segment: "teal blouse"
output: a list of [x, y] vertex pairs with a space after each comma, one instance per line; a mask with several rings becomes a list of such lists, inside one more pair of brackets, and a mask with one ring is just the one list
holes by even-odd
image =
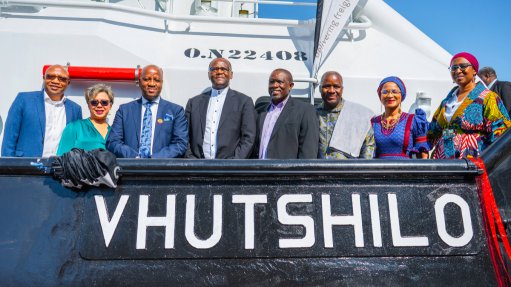
[[88, 119], [79, 120], [69, 123], [65, 128], [62, 134], [57, 153], [57, 156], [60, 156], [65, 153], [70, 151], [73, 148], [78, 148], [83, 149], [87, 151], [100, 148], [105, 149], [106, 141], [110, 132], [110, 127], [109, 125], [107, 134], [105, 138], [99, 133], [90, 120], [90, 118], [86, 118]]

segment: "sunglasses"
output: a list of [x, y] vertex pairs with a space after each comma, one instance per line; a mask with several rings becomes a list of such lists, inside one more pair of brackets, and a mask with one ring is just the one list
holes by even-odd
[[70, 79], [67, 77], [60, 76], [53, 74], [46, 74], [45, 77], [46, 80], [52, 81], [56, 79], [58, 79], [59, 82], [66, 82]]
[[95, 107], [99, 105], [100, 103], [102, 106], [106, 106], [110, 105], [110, 101], [108, 100], [91, 100], [89, 103], [93, 106]]
[[449, 69], [451, 72], [455, 72], [457, 69], [461, 69], [462, 72], [464, 72], [468, 67], [473, 66], [471, 64], [467, 63], [462, 63], [464, 64], [454, 65], [450, 66]]
[[394, 89], [390, 90], [383, 90], [380, 92], [384, 95], [391, 94], [399, 94], [402, 92], [399, 90]]

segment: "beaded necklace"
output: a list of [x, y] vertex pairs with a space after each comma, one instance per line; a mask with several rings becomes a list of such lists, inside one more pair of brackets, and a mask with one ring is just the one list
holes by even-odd
[[385, 111], [381, 116], [381, 122], [380, 120], [382, 133], [387, 136], [391, 134], [394, 130], [397, 125], [400, 121], [403, 114], [400, 109], [397, 117], [389, 118], [385, 118]]

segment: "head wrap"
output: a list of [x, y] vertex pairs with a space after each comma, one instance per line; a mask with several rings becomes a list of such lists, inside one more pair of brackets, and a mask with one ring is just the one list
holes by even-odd
[[479, 65], [478, 61], [475, 56], [467, 52], [461, 52], [453, 56], [450, 62], [452, 65], [453, 60], [461, 57], [466, 59], [473, 67], [476, 72], [476, 74], [479, 70]]
[[396, 84], [399, 88], [401, 92], [402, 97], [401, 101], [404, 101], [406, 97], [406, 88], [402, 80], [399, 78], [395, 76], [390, 76], [385, 78], [381, 81], [377, 90], [378, 95], [381, 96], [381, 91], [384, 84], [388, 82], [392, 82]]

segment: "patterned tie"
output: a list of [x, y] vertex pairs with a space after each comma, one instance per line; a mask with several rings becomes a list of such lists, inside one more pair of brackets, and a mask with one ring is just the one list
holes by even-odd
[[154, 103], [149, 101], [144, 104], [145, 108], [145, 110], [143, 118], [143, 124], [141, 136], [141, 141], [140, 148], [139, 152], [140, 158], [150, 158], [151, 152], [151, 147], [152, 125], [152, 116], [151, 105]]

